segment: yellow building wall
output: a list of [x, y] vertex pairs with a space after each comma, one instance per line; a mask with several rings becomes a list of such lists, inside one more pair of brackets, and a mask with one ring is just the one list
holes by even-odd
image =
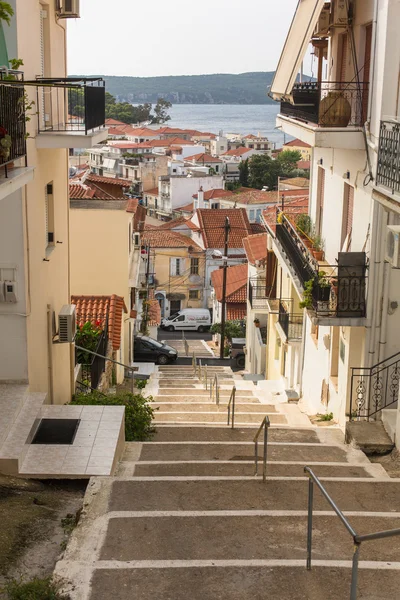
[[300, 153], [302, 157], [302, 160], [306, 161], [310, 161], [311, 159], [311, 148], [306, 148], [308, 147], [289, 145], [291, 146], [287, 146], [283, 145], [283, 150], [289, 150], [301, 152]]
[[[33, 113], [27, 127], [30, 137], [27, 142], [28, 148], [28, 165], [35, 167], [35, 176], [24, 192], [24, 208], [26, 221], [25, 236], [25, 274], [27, 289], [27, 344], [29, 384], [31, 391], [47, 392], [52, 403], [65, 403], [71, 399], [71, 348], [69, 344], [52, 344], [52, 328], [47, 325], [52, 323], [53, 311], [57, 315], [61, 307], [70, 302], [69, 278], [68, 174], [68, 150], [37, 150], [35, 140], [37, 133], [37, 117]], [[66, 76], [65, 35], [64, 22], [55, 23], [55, 2], [43, 5], [36, 0], [17, 0], [16, 9], [18, 59], [22, 59], [25, 80], [34, 79], [41, 71], [40, 10], [47, 9], [47, 30], [45, 40], [45, 59], [46, 76]], [[51, 181], [54, 187], [54, 226], [56, 243], [51, 254], [46, 257], [45, 226], [45, 185]], [[28, 97], [36, 102], [36, 88], [28, 87]], [[35, 113], [36, 107], [30, 112]]]
[[[133, 216], [124, 210], [100, 209], [83, 209], [70, 207], [70, 227], [71, 245], [70, 249], [71, 295], [109, 295], [116, 294], [123, 297], [128, 311], [130, 307], [129, 286], [129, 223]], [[125, 318], [123, 347], [120, 354], [122, 360], [125, 364], [129, 364], [129, 328], [128, 313]]]
[[[156, 291], [166, 291], [166, 293], [181, 293], [185, 295], [185, 299], [181, 301], [181, 308], [199, 308], [204, 306], [204, 285], [205, 257], [205, 253], [198, 253], [190, 255], [187, 248], [154, 248], [152, 251], [152, 257], [151, 266], [154, 263], [155, 278], [157, 279]], [[185, 259], [184, 271], [182, 276], [170, 276], [170, 258], [181, 258]], [[202, 283], [194, 284], [189, 281], [190, 271], [190, 258], [199, 258], [199, 275]], [[199, 300], [189, 300], [189, 290], [195, 287], [201, 288]]]

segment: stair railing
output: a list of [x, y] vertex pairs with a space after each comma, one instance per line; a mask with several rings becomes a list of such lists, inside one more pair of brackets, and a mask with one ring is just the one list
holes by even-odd
[[358, 568], [360, 550], [362, 542], [385, 538], [400, 535], [400, 529], [395, 529], [372, 533], [370, 534], [358, 535], [348, 521], [341, 510], [338, 507], [318, 478], [309, 467], [305, 466], [304, 471], [309, 479], [308, 506], [307, 546], [307, 559], [306, 564], [307, 570], [311, 570], [312, 540], [313, 510], [313, 504], [314, 484], [316, 485], [339, 518], [353, 539], [354, 547], [352, 563], [352, 571], [350, 595], [350, 600], [356, 600], [357, 596]]
[[189, 355], [189, 345], [187, 340], [184, 334], [184, 332], [182, 332], [182, 340], [184, 344], [185, 354], [186, 357], [190, 356]]
[[192, 360], [192, 364], [194, 375], [195, 377], [197, 373], [197, 364], [195, 352], [193, 350]]
[[228, 404], [227, 408], [228, 412], [227, 424], [229, 427], [230, 423], [230, 419], [232, 413], [232, 419], [231, 428], [234, 429], [235, 409], [235, 404], [236, 388], [237, 387], [233, 386]]
[[100, 354], [94, 351], [92, 351], [75, 344], [75, 348], [79, 350], [82, 350], [87, 353], [94, 356], [104, 359], [105, 362], [108, 361], [112, 363], [123, 367], [129, 371], [131, 372], [131, 380], [132, 378], [131, 385], [131, 389], [132, 395], [134, 392], [134, 372], [135, 372], [137, 368], [135, 367], [130, 366], [108, 357]]
[[207, 392], [208, 388], [208, 379], [207, 368], [207, 364], [205, 364], [204, 367], [204, 381], [205, 389]]
[[213, 401], [214, 399], [214, 393], [215, 391], [215, 395], [216, 405], [219, 406], [219, 401], [220, 397], [219, 396], [219, 385], [218, 376], [216, 373], [210, 385], [210, 400]]
[[263, 429], [264, 431], [263, 459], [263, 482], [266, 483], [267, 465], [267, 459], [268, 437], [268, 430], [270, 426], [270, 418], [266, 415], [263, 420], [254, 438], [255, 450], [255, 475], [259, 474], [258, 473], [258, 439]]

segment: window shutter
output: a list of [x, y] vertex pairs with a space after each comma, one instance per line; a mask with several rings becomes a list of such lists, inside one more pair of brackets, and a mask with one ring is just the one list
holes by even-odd
[[170, 276], [176, 276], [176, 260], [175, 258], [171, 258], [170, 261]]
[[351, 234], [353, 221], [354, 201], [354, 188], [347, 184], [344, 185], [343, 204], [342, 231], [341, 246], [342, 248], [347, 239], [347, 244], [344, 250], [349, 252], [351, 244]]
[[[363, 82], [368, 84], [370, 76], [371, 57], [372, 37], [372, 24], [368, 24], [365, 29], [365, 52], [364, 59]], [[368, 88], [364, 88], [362, 98], [362, 119], [364, 123], [367, 120], [368, 112], [369, 92]]]
[[349, 34], [345, 33], [340, 36], [340, 62], [338, 72], [338, 77], [340, 82], [346, 82], [347, 63], [348, 57], [348, 35]]
[[316, 228], [319, 235], [320, 235], [322, 231], [323, 213], [324, 201], [325, 179], [325, 168], [319, 167], [318, 171], [317, 194], [317, 205], [316, 224]]
[[47, 248], [49, 244], [48, 236], [49, 230], [49, 200], [47, 186], [45, 188], [45, 248]]

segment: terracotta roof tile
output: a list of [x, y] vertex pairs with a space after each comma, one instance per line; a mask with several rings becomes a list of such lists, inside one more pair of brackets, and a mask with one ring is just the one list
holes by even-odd
[[[246, 302], [247, 285], [248, 277], [248, 265], [246, 264], [232, 266], [227, 268], [226, 291], [226, 302]], [[223, 268], [215, 270], [211, 273], [211, 278], [217, 300], [220, 302], [222, 301], [223, 273]]]
[[296, 186], [299, 188], [304, 188], [308, 189], [310, 186], [310, 180], [304, 177], [292, 177], [294, 178], [289, 178], [281, 179], [280, 183], [284, 186], [285, 185], [289, 185]]
[[105, 121], [105, 125], [110, 126], [112, 126], [127, 125], [121, 121], [111, 118], [107, 118]]
[[87, 175], [85, 180], [90, 182], [107, 184], [127, 188], [131, 187], [132, 183], [130, 179], [114, 178], [110, 178], [97, 175], [91, 173]]
[[301, 140], [296, 138], [296, 139], [290, 141], [285, 143], [284, 146], [284, 148], [289, 146], [290, 147], [302, 147], [311, 148], [311, 146], [305, 142]]
[[262, 233], [264, 232], [264, 228], [261, 223], [251, 223], [251, 228], [252, 234], [257, 234]]
[[157, 195], [159, 194], [159, 190], [158, 187], [148, 190], [143, 192], [143, 194], [153, 195]]
[[202, 248], [189, 237], [177, 232], [166, 230], [160, 230], [160, 226], [153, 229], [145, 229], [142, 239], [142, 245], [149, 245], [153, 248], [193, 248], [193, 251], [197, 252], [201, 252]]
[[[304, 213], [308, 213], [309, 199], [308, 195], [302, 197], [285, 202], [284, 211], [285, 215], [289, 216]], [[276, 230], [276, 221], [277, 215], [276, 211], [278, 205], [272, 205], [262, 212], [262, 216], [264, 223], [275, 236]]]
[[227, 320], [242, 320], [246, 318], [247, 314], [247, 304], [237, 304], [231, 303], [233, 304], [227, 304], [226, 311], [226, 316]]
[[128, 204], [127, 202], [126, 212], [133, 213], [135, 213], [137, 209], [139, 204], [139, 200], [136, 198], [132, 198], [134, 199], [129, 199]]
[[114, 350], [118, 350], [121, 345], [121, 331], [123, 327], [123, 313], [127, 313], [127, 309], [123, 298], [114, 294], [111, 296], [71, 296], [71, 302], [76, 305], [77, 323], [79, 327], [85, 324], [83, 323], [89, 322], [104, 329], [107, 317], [108, 315], [108, 336]]
[[180, 216], [173, 220], [164, 223], [157, 228], [160, 230], [171, 230], [181, 226], [185, 226], [194, 231], [198, 231], [200, 229], [191, 221], [190, 217]]
[[245, 208], [235, 209], [199, 209], [195, 212], [198, 216], [200, 229], [205, 247], [219, 249], [224, 247], [224, 230], [225, 218], [229, 217], [231, 229], [229, 236], [228, 248], [243, 248], [243, 239], [252, 233], [252, 232]]
[[203, 163], [222, 163], [222, 160], [217, 157], [214, 157], [208, 154], [204, 153], [200, 153], [185, 158], [185, 161], [193, 161]]
[[183, 206], [176, 209], [178, 211], [189, 212], [193, 212], [194, 208], [194, 206], [193, 202], [192, 202], [188, 204]]
[[256, 261], [261, 261], [267, 258], [267, 233], [260, 233], [255, 235], [252, 235], [244, 239], [244, 249], [245, 249], [248, 261], [253, 265], [254, 265]]
[[299, 169], [306, 170], [310, 170], [310, 161], [301, 160], [297, 162], [297, 168]]
[[237, 147], [239, 148], [234, 148], [228, 151], [221, 156], [237, 156], [239, 157], [249, 152], [252, 152], [252, 149], [247, 148], [243, 147]]
[[80, 183], [76, 183], [72, 184], [69, 184], [69, 198], [74, 199], [84, 199], [93, 198], [95, 194], [95, 191], [88, 187]]
[[[208, 200], [213, 199], [230, 197], [235, 195], [233, 191], [222, 189], [211, 189], [213, 190], [208, 190], [204, 192], [204, 200]], [[198, 198], [198, 194], [194, 194], [192, 198]]]

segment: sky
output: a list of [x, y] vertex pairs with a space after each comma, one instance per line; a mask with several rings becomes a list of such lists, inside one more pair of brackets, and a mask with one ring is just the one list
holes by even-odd
[[197, 3], [183, 0], [81, 0], [81, 18], [68, 20], [68, 74], [90, 75], [149, 76], [202, 74], [211, 73], [240, 73], [252, 71], [271, 71], [275, 70], [298, 0], [201, 0]]

